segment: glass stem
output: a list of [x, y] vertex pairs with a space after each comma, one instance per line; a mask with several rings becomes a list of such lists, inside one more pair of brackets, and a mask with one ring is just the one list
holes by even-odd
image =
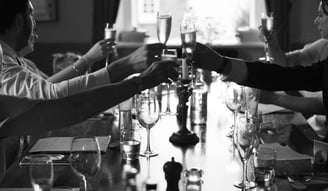
[[167, 83], [167, 100], [166, 113], [171, 113], [170, 108], [170, 85], [171, 84]]
[[266, 62], [270, 62], [269, 48], [268, 42], [266, 40], [265, 47], [265, 60]]
[[83, 187], [84, 191], [87, 191], [87, 180], [85, 176], [82, 177], [83, 183]]
[[150, 127], [147, 127], [147, 145], [146, 150], [149, 154], [151, 152], [150, 143]]
[[247, 170], [247, 160], [245, 159], [242, 160], [243, 164], [243, 175], [242, 182], [245, 186], [246, 184]]

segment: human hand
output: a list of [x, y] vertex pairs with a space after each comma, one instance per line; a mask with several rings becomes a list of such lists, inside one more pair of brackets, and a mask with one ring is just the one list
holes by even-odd
[[267, 104], [273, 104], [277, 98], [278, 94], [274, 93], [276, 92], [261, 90], [260, 93], [260, 103]]
[[142, 79], [143, 85], [143, 89], [148, 89], [158, 85], [164, 82], [169, 83], [172, 81], [177, 81], [179, 73], [178, 70], [179, 65], [175, 62], [168, 60], [164, 60], [162, 61], [157, 61], [155, 62], [140, 74], [140, 76]]
[[110, 39], [103, 39], [105, 40], [101, 40], [94, 44], [92, 48], [84, 55], [86, 58], [88, 62], [88, 67], [91, 67], [94, 63], [99, 61], [103, 59], [112, 51], [113, 51], [113, 46], [116, 44]]
[[312, 156], [313, 156], [313, 153], [314, 141], [306, 137], [302, 131], [300, 126], [290, 125], [286, 126], [278, 127], [276, 132], [278, 135], [279, 139], [279, 143], [284, 146], [287, 145], [295, 151], [299, 153], [306, 154]]
[[218, 71], [221, 67], [221, 63], [223, 63], [223, 56], [218, 53], [211, 48], [207, 46], [200, 43], [197, 43], [196, 45], [196, 49], [194, 53], [194, 65], [195, 67], [211, 71]]
[[144, 71], [146, 69], [154, 62], [160, 60], [160, 56], [162, 52], [163, 49], [165, 48], [163, 44], [157, 43], [153, 44], [148, 44], [143, 46], [139, 48], [123, 59], [125, 64], [127, 65], [127, 68], [131, 68], [133, 72], [131, 73], [140, 73]]

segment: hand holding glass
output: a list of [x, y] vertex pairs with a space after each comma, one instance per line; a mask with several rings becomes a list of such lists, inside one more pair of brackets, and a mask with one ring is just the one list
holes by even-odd
[[101, 162], [101, 158], [99, 146], [98, 141], [96, 137], [75, 137], [72, 142], [71, 148], [70, 161], [72, 167], [76, 174], [77, 174], [82, 177], [83, 181], [83, 187], [80, 189], [86, 191], [92, 189], [92, 185], [89, 182], [90, 178], [96, 175], [100, 168]]
[[53, 173], [53, 165], [51, 157], [48, 155], [33, 155], [35, 156], [31, 156], [30, 161], [31, 161], [31, 165], [29, 169], [31, 182], [34, 190], [37, 191], [50, 191], [52, 186], [54, 176]]

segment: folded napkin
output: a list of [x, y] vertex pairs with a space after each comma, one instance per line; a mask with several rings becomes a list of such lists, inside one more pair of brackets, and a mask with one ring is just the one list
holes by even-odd
[[294, 111], [292, 111], [287, 109], [276, 105], [268, 104], [260, 104], [262, 103], [258, 104], [258, 113], [266, 114], [273, 113], [289, 113]]
[[267, 144], [261, 144], [260, 147], [266, 148], [270, 148], [275, 150], [277, 155], [276, 162], [276, 174], [289, 174], [308, 173], [313, 172], [312, 161], [312, 157], [308, 155], [302, 154], [299, 153], [295, 151], [288, 146], [282, 146], [278, 143], [269, 143]]
[[[46, 138], [43, 138], [39, 139], [35, 145], [30, 149], [29, 153], [61, 153], [65, 154], [70, 152], [72, 140], [73, 140], [73, 137], [50, 137]], [[107, 149], [110, 141], [111, 136], [98, 136], [100, 137], [96, 137], [98, 141], [101, 152], [105, 153]]]

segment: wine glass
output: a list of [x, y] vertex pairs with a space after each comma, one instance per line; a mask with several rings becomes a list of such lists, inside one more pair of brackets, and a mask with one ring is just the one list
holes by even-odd
[[157, 153], [152, 151], [150, 145], [150, 130], [158, 121], [160, 117], [160, 109], [156, 94], [150, 90], [146, 90], [140, 95], [139, 96], [137, 106], [137, 117], [138, 121], [147, 131], [147, 145], [146, 149], [142, 154], [141, 152], [140, 156], [149, 157], [157, 156], [159, 154]]
[[263, 32], [264, 33], [265, 45], [265, 61], [270, 63], [274, 60], [270, 57], [269, 51], [269, 47], [268, 42], [271, 37], [272, 39], [273, 31], [274, 21], [273, 12], [269, 12], [269, 14], [267, 15], [264, 13], [262, 13], [261, 23]]
[[80, 189], [85, 191], [89, 190], [93, 190], [91, 182], [90, 183], [90, 178], [96, 175], [100, 168], [101, 162], [101, 158], [99, 146], [98, 141], [96, 137], [90, 136], [91, 137], [85, 136], [87, 137], [77, 137], [73, 138], [71, 147], [70, 160], [71, 165], [76, 174], [77, 174], [82, 177], [83, 183], [83, 187]]
[[234, 137], [233, 134], [236, 124], [237, 115], [241, 108], [245, 103], [245, 93], [243, 87], [235, 83], [231, 82], [227, 85], [225, 100], [225, 105], [226, 103], [227, 108], [233, 112], [233, 125], [231, 126], [231, 130], [229, 134], [227, 136], [231, 138], [233, 143], [235, 142], [233, 141]]
[[[175, 49], [166, 49], [163, 52], [162, 56], [161, 54], [161, 60], [170, 60], [176, 62], [177, 62], [177, 50]], [[166, 83], [167, 89], [167, 99], [166, 110], [162, 113], [160, 114], [165, 115], [176, 115], [176, 113], [172, 112], [170, 106], [170, 92], [171, 86], [170, 88], [170, 83]]]
[[50, 191], [53, 183], [53, 177], [54, 179], [53, 170], [53, 163], [51, 157], [48, 155], [43, 155], [39, 154], [41, 155], [34, 155], [30, 157], [30, 160], [31, 164], [29, 169], [31, 182], [32, 186], [35, 191]]
[[254, 182], [248, 182], [247, 179], [247, 163], [252, 153], [253, 148], [256, 141], [256, 137], [257, 129], [252, 123], [249, 123], [245, 114], [240, 114], [238, 117], [238, 122], [236, 125], [235, 129], [235, 133], [233, 134], [235, 143], [237, 149], [243, 165], [243, 175], [242, 182], [235, 183], [234, 186], [238, 188], [249, 189], [255, 187], [255, 186]]
[[194, 81], [193, 62], [193, 54], [196, 48], [196, 28], [194, 23], [188, 20], [186, 20], [182, 22], [180, 26], [180, 32], [182, 44], [183, 53], [186, 55], [189, 61], [190, 65], [191, 75], [192, 85], [194, 85]]
[[166, 50], [166, 44], [169, 38], [171, 30], [172, 20], [172, 16], [170, 12], [163, 12], [159, 11], [158, 13], [157, 11], [157, 35], [159, 42], [163, 44], [165, 47]]

